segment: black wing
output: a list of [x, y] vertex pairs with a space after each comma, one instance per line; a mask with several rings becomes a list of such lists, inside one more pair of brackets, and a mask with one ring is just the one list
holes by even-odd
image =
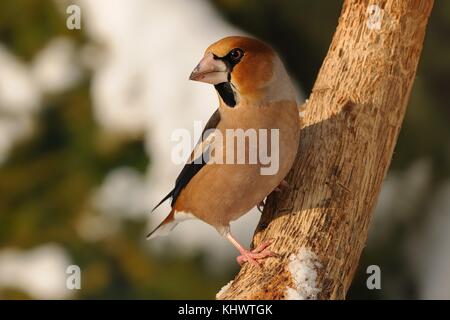
[[208, 161], [209, 149], [203, 151], [201, 155], [194, 159], [195, 152], [198, 146], [202, 147], [201, 144], [207, 136], [203, 137], [204, 132], [210, 129], [215, 129], [220, 121], [220, 114], [218, 108], [210, 118], [207, 123], [203, 131], [199, 141], [193, 151], [190, 158], [181, 171], [176, 180], [174, 189], [171, 190], [152, 210], [152, 212], [157, 208], [165, 201], [170, 198], [172, 198], [171, 202], [171, 206], [173, 206], [180, 193], [189, 182], [201, 169], [206, 163]]

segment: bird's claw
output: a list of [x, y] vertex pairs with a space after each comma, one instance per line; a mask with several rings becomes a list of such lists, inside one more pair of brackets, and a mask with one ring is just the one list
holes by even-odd
[[274, 241], [270, 240], [264, 242], [259, 245], [254, 249], [250, 251], [245, 249], [241, 251], [241, 255], [236, 258], [238, 264], [242, 266], [245, 262], [248, 262], [253, 265], [260, 267], [260, 260], [262, 260], [268, 257], [273, 257], [278, 255], [266, 248]]

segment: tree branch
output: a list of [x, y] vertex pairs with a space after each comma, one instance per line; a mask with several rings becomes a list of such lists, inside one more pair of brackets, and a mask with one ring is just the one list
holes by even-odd
[[366, 241], [370, 219], [393, 153], [410, 94], [423, 44], [426, 26], [433, 4], [433, 0], [345, 0], [336, 32], [309, 99], [305, 106], [300, 146], [295, 165], [287, 177], [292, 189], [280, 195], [272, 194], [269, 198], [253, 240], [255, 244], [271, 238], [276, 239], [271, 249], [279, 254], [279, 258], [268, 258], [261, 269], [246, 263], [233, 281], [216, 296], [221, 299], [344, 299], [352, 281], [361, 253]]

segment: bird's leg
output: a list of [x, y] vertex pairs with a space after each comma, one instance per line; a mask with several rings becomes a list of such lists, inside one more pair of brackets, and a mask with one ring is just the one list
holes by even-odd
[[289, 183], [285, 180], [282, 180], [280, 184], [273, 190], [276, 192], [282, 192], [282, 191], [290, 188], [290, 187]]
[[276, 255], [267, 248], [272, 242], [271, 240], [262, 243], [255, 248], [251, 251], [246, 249], [232, 236], [230, 232], [227, 232], [225, 236], [237, 249], [241, 255], [236, 258], [237, 262], [242, 266], [244, 262], [248, 262], [254, 265], [259, 266], [260, 262], [258, 261], [271, 256], [275, 256]]

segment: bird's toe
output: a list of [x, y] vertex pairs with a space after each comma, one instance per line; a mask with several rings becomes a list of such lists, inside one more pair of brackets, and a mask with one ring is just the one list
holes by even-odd
[[249, 262], [253, 265], [258, 266], [260, 266], [261, 260], [265, 259], [265, 258], [277, 256], [278, 255], [267, 248], [273, 243], [273, 239], [260, 243], [255, 249], [251, 251], [247, 250], [242, 250], [241, 255], [236, 258], [238, 264], [242, 266], [245, 262]]

